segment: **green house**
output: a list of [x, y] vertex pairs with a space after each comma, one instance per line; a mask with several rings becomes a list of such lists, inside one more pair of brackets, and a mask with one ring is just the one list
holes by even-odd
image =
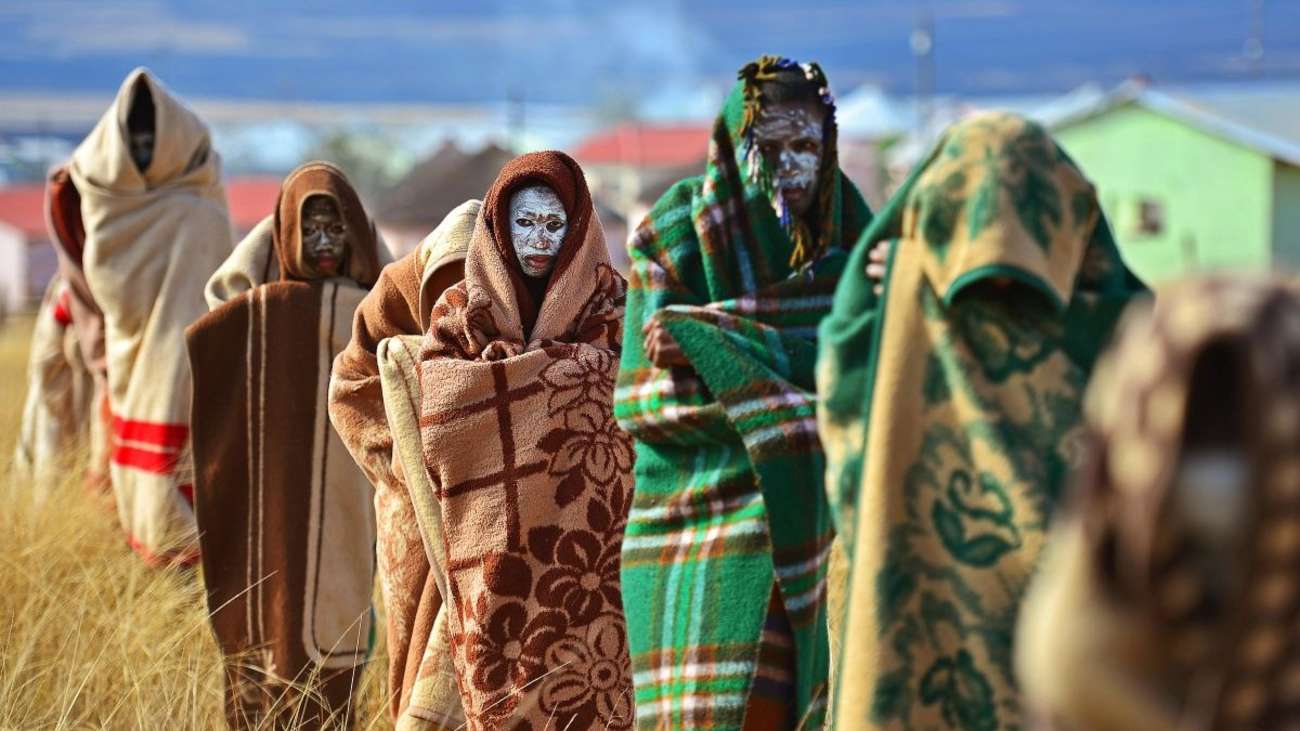
[[1290, 117], [1275, 125], [1262, 104], [1259, 109], [1260, 125], [1248, 122], [1250, 108], [1230, 117], [1210, 104], [1204, 104], [1130, 83], [1085, 108], [1066, 113], [1048, 123], [1057, 138], [1095, 184], [1130, 268], [1152, 285], [1191, 272], [1219, 269], [1276, 270], [1300, 270], [1300, 118]]

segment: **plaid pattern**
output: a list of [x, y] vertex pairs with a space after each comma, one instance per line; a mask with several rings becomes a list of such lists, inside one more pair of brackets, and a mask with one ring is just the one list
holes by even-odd
[[[857, 190], [838, 170], [833, 144], [827, 144], [822, 183], [833, 187], [812, 215], [831, 243], [820, 258], [795, 270], [791, 267], [793, 245], [761, 185], [740, 174], [746, 164], [746, 80], [742, 78], [730, 95], [714, 127], [705, 175], [677, 183], [657, 204], [629, 243], [632, 264], [624, 343], [615, 398], [615, 415], [637, 442], [636, 494], [623, 547], [623, 587], [633, 661], [638, 725], [642, 728], [742, 728], [753, 696], [769, 596], [776, 580], [792, 633], [796, 714], [816, 723], [828, 667], [823, 599], [826, 556], [832, 534], [819, 482], [822, 466], [812, 393], [816, 325], [827, 309], [846, 256], [842, 247], [860, 232], [871, 215]], [[662, 369], [644, 355], [642, 330], [654, 317], [672, 335], [693, 367]], [[828, 124], [829, 142], [834, 140], [833, 113]]]

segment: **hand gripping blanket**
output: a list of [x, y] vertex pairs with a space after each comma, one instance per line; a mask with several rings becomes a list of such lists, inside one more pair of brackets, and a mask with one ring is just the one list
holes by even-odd
[[[382, 271], [379, 281], [358, 307], [354, 322], [352, 340], [334, 362], [330, 399], [330, 416], [339, 434], [374, 486], [377, 523], [377, 564], [386, 618], [390, 711], [399, 728], [455, 729], [463, 726], [464, 718], [450, 657], [444, 600], [433, 577], [406, 480], [424, 477], [418, 420], [418, 340], [429, 324], [429, 312], [444, 289], [463, 278], [463, 262], [481, 203], [472, 199], [457, 207], [410, 253]], [[386, 339], [400, 337], [412, 338], [406, 370], [385, 369], [376, 357]], [[409, 384], [413, 396], [397, 403], [417, 405], [398, 412], [384, 405]], [[414, 460], [404, 469], [393, 445], [404, 439]]]
[[[828, 664], [824, 603], [825, 562], [833, 533], [821, 485], [822, 459], [816, 433], [813, 390], [816, 326], [826, 311], [850, 244], [871, 216], [859, 192], [837, 167], [833, 113], [828, 118], [813, 239], [808, 262], [794, 261], [795, 246], [774, 213], [768, 192], [745, 173], [752, 160], [747, 122], [755, 112], [754, 86], [768, 71], [791, 62], [767, 57], [743, 70], [714, 127], [705, 176], [682, 181], [664, 195], [630, 241], [631, 287], [616, 401], [618, 422], [636, 438], [636, 494], [623, 551], [623, 579], [636, 684], [639, 728], [783, 728], [799, 720], [816, 727], [824, 707]], [[644, 352], [641, 333], [655, 319], [668, 329], [692, 367], [657, 368]], [[757, 700], [766, 686], [794, 679], [794, 709]]]
[[1125, 315], [1116, 344], [1099, 362], [1085, 405], [1088, 429], [1085, 467], [1079, 471], [1070, 506], [1054, 524], [1051, 541], [1027, 597], [1018, 628], [1016, 656], [1027, 708], [1043, 731], [1091, 730], [1284, 729], [1300, 723], [1296, 670], [1300, 649], [1294, 639], [1300, 607], [1296, 576], [1300, 566], [1300, 288], [1293, 276], [1221, 274], [1186, 280], [1161, 289], [1153, 307], [1135, 307]]
[[[631, 678], [619, 581], [619, 554], [632, 488], [632, 444], [612, 418], [612, 397], [626, 284], [612, 267], [581, 168], [562, 152], [523, 155], [507, 164], [489, 191], [473, 233], [462, 282], [444, 292], [430, 315], [431, 324], [419, 350], [419, 416], [426, 478], [411, 481], [415, 511], [447, 607], [452, 656], [470, 729], [630, 729], [633, 723]], [[569, 226], [543, 296], [533, 298], [510, 241], [509, 199], [516, 189], [533, 184], [547, 184], [564, 204]]]
[[[213, 310], [187, 329], [195, 391], [192, 425], [197, 484], [196, 501], [205, 582], [214, 631], [226, 659], [227, 719], [233, 728], [344, 726], [349, 722], [351, 700], [372, 641], [372, 615], [374, 523], [371, 487], [328, 422], [326, 407], [331, 364], [348, 340], [354, 310], [378, 275], [383, 249], [355, 194], [340, 171], [325, 163], [309, 163], [292, 172], [284, 181], [274, 218], [255, 228], [208, 283]], [[310, 195], [327, 195], [336, 201], [350, 232], [350, 251], [341, 277], [308, 280], [302, 263], [299, 210]]]
[[[79, 195], [86, 236], [83, 264], [87, 283], [104, 316], [109, 399], [111, 405], [113, 438], [111, 476], [120, 519], [135, 550], [150, 563], [197, 562], [197, 538], [191, 502], [193, 483], [189, 444], [190, 375], [185, 353], [184, 328], [206, 311], [202, 295], [205, 282], [232, 250], [232, 233], [220, 176], [220, 163], [204, 123], [146, 71], [138, 68], [127, 77], [110, 108], [74, 153], [69, 171]], [[143, 174], [131, 158], [126, 124], [134, 96], [140, 88], [148, 88], [154, 105], [156, 133], [152, 162]]]
[[[990, 730], [1021, 727], [1022, 715], [1011, 666], [1011, 639], [1017, 610], [1074, 454], [1079, 433], [1081, 393], [1097, 354], [1125, 303], [1140, 289], [1121, 261], [1090, 184], [1042, 128], [1014, 115], [988, 113], [952, 127], [859, 241], [821, 330], [818, 384], [821, 434], [828, 456], [827, 484], [851, 567], [834, 717], [835, 728]], [[868, 251], [880, 241], [892, 242], [883, 296], [877, 301], [865, 272]]]

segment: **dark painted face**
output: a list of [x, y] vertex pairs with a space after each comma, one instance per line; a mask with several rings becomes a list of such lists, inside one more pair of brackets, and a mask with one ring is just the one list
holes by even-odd
[[823, 130], [826, 112], [818, 105], [806, 102], [772, 103], [765, 106], [754, 127], [754, 138], [767, 164], [773, 172], [777, 200], [772, 201], [779, 215], [783, 206], [799, 217], [807, 213], [816, 199], [817, 178], [823, 155]]
[[322, 195], [311, 195], [303, 203], [301, 219], [302, 253], [308, 267], [320, 277], [331, 277], [340, 275], [349, 246], [350, 233], [336, 203], [332, 198]]
[[152, 131], [131, 133], [129, 142], [131, 158], [142, 172], [147, 170], [151, 164], [153, 155], [155, 136]]
[[143, 173], [150, 167], [154, 153], [156, 134], [155, 108], [148, 85], [141, 78], [136, 84], [127, 121], [127, 131], [129, 154], [139, 170]]

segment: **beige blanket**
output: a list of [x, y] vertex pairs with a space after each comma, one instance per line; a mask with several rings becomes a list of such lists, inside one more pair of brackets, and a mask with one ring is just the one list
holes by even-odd
[[84, 361], [68, 304], [69, 294], [67, 284], [57, 274], [50, 282], [37, 314], [31, 341], [27, 377], [28, 387], [14, 462], [22, 478], [33, 482], [36, 490], [43, 492], [69, 467], [76, 462], [78, 449], [86, 443], [93, 418], [94, 380]]
[[[104, 315], [109, 394], [114, 434], [111, 474], [119, 515], [132, 547], [149, 562], [196, 562], [197, 539], [191, 502], [192, 474], [189, 452], [190, 379], [183, 329], [206, 311], [202, 294], [205, 282], [232, 250], [233, 238], [220, 175], [220, 161], [202, 121], [145, 70], [139, 68], [127, 77], [108, 111], [73, 155], [70, 172], [81, 197], [81, 209], [87, 237], [84, 258], [86, 280]], [[156, 112], [156, 142], [151, 166], [142, 174], [130, 157], [125, 123], [138, 80], [150, 88]]]
[[[418, 402], [418, 378], [411, 363], [404, 372], [385, 366], [381, 392], [381, 364], [377, 356], [387, 338], [416, 337], [427, 327], [429, 311], [446, 286], [461, 278], [463, 261], [480, 203], [475, 199], [458, 206], [413, 252], [386, 269], [357, 312], [351, 343], [335, 360], [331, 388], [331, 419], [346, 444], [374, 483], [378, 533], [377, 556], [387, 622], [390, 710], [400, 728], [458, 728], [464, 720], [450, 668], [442, 596], [432, 576], [399, 457], [394, 452], [394, 440], [413, 444], [418, 464], [419, 444], [418, 416], [413, 411], [397, 412], [384, 406], [409, 383]], [[419, 479], [423, 469], [410, 473]]]

